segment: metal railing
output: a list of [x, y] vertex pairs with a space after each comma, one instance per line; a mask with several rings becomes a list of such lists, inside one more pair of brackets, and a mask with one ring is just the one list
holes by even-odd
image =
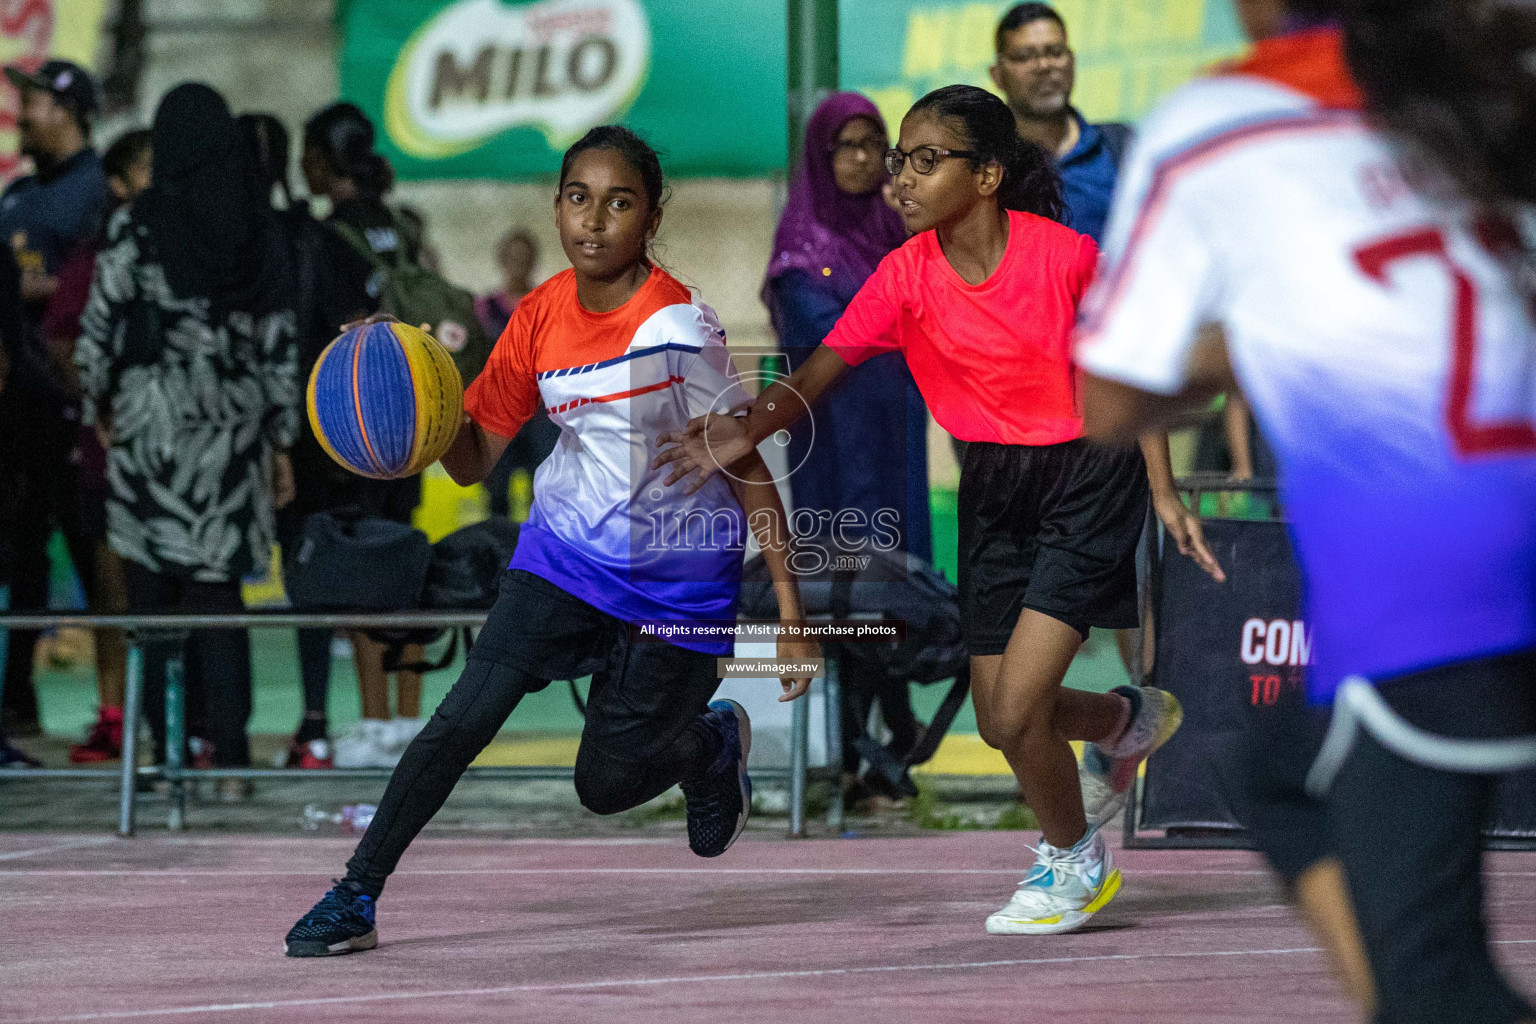
[[[181, 638], [192, 630], [266, 628], [435, 629], [476, 628], [483, 625], [489, 612], [306, 613], [280, 611], [233, 614], [0, 614], [0, 630], [44, 630], [54, 628], [121, 628], [127, 632], [128, 656], [120, 771], [80, 768], [0, 768], [0, 779], [119, 780], [118, 835], [131, 838], [136, 831], [139, 779], [163, 779], [170, 784], [171, 805], [168, 826], [175, 831], [186, 827], [187, 783], [206, 778], [388, 778], [394, 768], [336, 768], [322, 769], [237, 767], [198, 769], [184, 765], [185, 720], [180, 655], [169, 658], [166, 669], [166, 764], [138, 765], [138, 730], [142, 718], [144, 643]], [[805, 836], [807, 788], [812, 777], [829, 777], [835, 790], [828, 811], [828, 825], [840, 833], [842, 826], [840, 690], [835, 661], [829, 657], [822, 692], [825, 703], [827, 768], [814, 770], [809, 764], [809, 697], [792, 703], [790, 735], [790, 764], [788, 768], [753, 768], [755, 778], [788, 780], [790, 787], [790, 836]], [[520, 779], [571, 779], [574, 769], [564, 766], [470, 766], [465, 777]]]

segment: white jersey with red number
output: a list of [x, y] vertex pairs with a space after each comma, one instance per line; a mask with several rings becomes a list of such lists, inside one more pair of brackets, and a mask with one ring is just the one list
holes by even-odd
[[1221, 325], [1236, 376], [1281, 464], [1284, 502], [1306, 584], [1308, 611], [1315, 633], [1311, 693], [1324, 701], [1346, 676], [1382, 677], [1536, 645], [1536, 332], [1501, 258], [1513, 245], [1513, 229], [1454, 202], [1430, 202], [1406, 183], [1387, 143], [1364, 122], [1335, 31], [1323, 29], [1267, 41], [1244, 63], [1178, 90], [1143, 126], [1122, 177], [1105, 244], [1105, 258], [1079, 327], [1076, 360], [1091, 373], [1165, 395], [1181, 390], [1201, 326]]

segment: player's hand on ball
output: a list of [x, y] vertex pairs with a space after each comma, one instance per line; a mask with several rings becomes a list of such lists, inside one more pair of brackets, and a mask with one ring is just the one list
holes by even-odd
[[[791, 636], [786, 632], [782, 632], [778, 635], [776, 656], [779, 661], [809, 661], [819, 659], [822, 655], [819, 643], [814, 640], [800, 636]], [[780, 702], [792, 701], [808, 693], [812, 676], [806, 675], [780, 678], [784, 693], [779, 697]]]
[[755, 447], [747, 433], [744, 418], [734, 415], [739, 409], [728, 414], [712, 413], [690, 420], [683, 428], [662, 433], [657, 439], [658, 446], [665, 446], [652, 462], [652, 470], [670, 464], [671, 470], [664, 483], [669, 486], [686, 478], [684, 494], [694, 494], [717, 472], [729, 467], [754, 451]]
[[[389, 313], [378, 312], [357, 320], [344, 324], [340, 330], [343, 334], [352, 329], [379, 323], [402, 322], [396, 317]], [[423, 323], [418, 326], [424, 332], [431, 333], [431, 324]]]
[[356, 320], [343, 324], [340, 329], [340, 334], [344, 334], [353, 329], [378, 323], [401, 322], [391, 314], [381, 312], [377, 312]]

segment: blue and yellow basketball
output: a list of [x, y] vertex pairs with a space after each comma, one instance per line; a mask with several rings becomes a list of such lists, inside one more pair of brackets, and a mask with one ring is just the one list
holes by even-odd
[[359, 475], [380, 479], [403, 478], [420, 472], [441, 456], [451, 444], [462, 420], [463, 382], [449, 352], [426, 331], [398, 322], [379, 322], [351, 329], [330, 343], [317, 360], [306, 389], [308, 416], [319, 444], [338, 464]]

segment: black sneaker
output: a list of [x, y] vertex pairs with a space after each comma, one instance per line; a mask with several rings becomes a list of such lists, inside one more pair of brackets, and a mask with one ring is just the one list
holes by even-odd
[[290, 957], [316, 957], [336, 955], [371, 949], [377, 945], [377, 933], [375, 925], [376, 900], [361, 893], [349, 882], [337, 881], [321, 900], [293, 926], [285, 938], [285, 954]]
[[750, 744], [750, 721], [744, 709], [732, 700], [718, 700], [711, 703], [703, 718], [722, 738], [722, 749], [715, 762], [702, 775], [681, 784], [686, 801], [689, 842], [691, 850], [701, 857], [715, 857], [725, 852], [744, 830], [750, 812], [751, 784], [746, 767]]

